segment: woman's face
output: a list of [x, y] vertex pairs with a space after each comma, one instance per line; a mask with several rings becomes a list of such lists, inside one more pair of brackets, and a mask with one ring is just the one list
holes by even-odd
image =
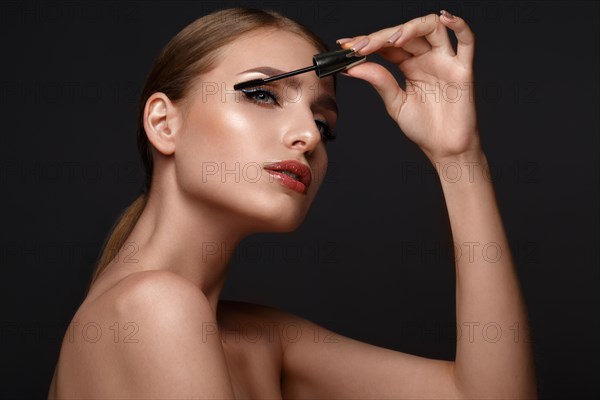
[[[260, 231], [287, 231], [295, 229], [303, 220], [326, 173], [327, 157], [324, 132], [327, 126], [334, 131], [337, 115], [332, 76], [319, 79], [314, 70], [243, 91], [233, 91], [234, 84], [254, 79], [267, 77], [312, 65], [312, 56], [319, 52], [312, 44], [297, 35], [282, 30], [261, 30], [240, 38], [225, 48], [219, 63], [212, 71], [201, 76], [190, 93], [186, 118], [176, 144], [175, 163], [178, 184], [181, 189], [201, 202], [225, 209], [239, 224], [246, 224], [248, 229]], [[308, 168], [281, 165], [273, 167], [283, 172], [265, 169], [267, 163], [291, 160]], [[277, 69], [282, 72], [269, 71], [265, 68]]]

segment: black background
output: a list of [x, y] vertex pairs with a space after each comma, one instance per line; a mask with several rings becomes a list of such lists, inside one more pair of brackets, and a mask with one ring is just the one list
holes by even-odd
[[[135, 141], [135, 100], [150, 63], [170, 38], [193, 20], [218, 8], [241, 5], [275, 9], [308, 25], [334, 49], [337, 38], [366, 34], [444, 9], [464, 18], [477, 36], [475, 70], [478, 116], [484, 149], [491, 164], [496, 193], [529, 310], [542, 399], [598, 395], [598, 225], [598, 70], [598, 4], [594, 2], [445, 2], [221, 2], [1, 2], [0, 31], [2, 35], [0, 89], [2, 123], [0, 168], [2, 212], [0, 324], [2, 397], [46, 397], [65, 327], [81, 302], [101, 244], [118, 215], [138, 194], [142, 178]], [[387, 114], [376, 91], [364, 81], [339, 76], [338, 101], [341, 110], [337, 141], [329, 146], [330, 172], [303, 226], [292, 234], [251, 236], [237, 250], [221, 297], [270, 305], [306, 317], [341, 334], [381, 346], [428, 357], [453, 358], [454, 290], [453, 259], [448, 255], [449, 223], [439, 182], [426, 158], [402, 133]]]

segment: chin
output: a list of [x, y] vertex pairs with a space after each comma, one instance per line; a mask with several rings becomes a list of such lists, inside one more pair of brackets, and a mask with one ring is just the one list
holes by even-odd
[[267, 215], [263, 215], [259, 222], [260, 232], [283, 233], [291, 232], [299, 228], [304, 221], [306, 213], [299, 210], [287, 210], [283, 211], [279, 210], [273, 210], [275, 211]]
[[[257, 231], [263, 232], [282, 233], [291, 232], [299, 228], [304, 221], [310, 205], [287, 201], [274, 202], [272, 198], [258, 204], [257, 203], [251, 218], [254, 220]], [[255, 210], [261, 210], [258, 212]]]
[[[231, 220], [235, 224], [239, 224], [240, 228], [249, 232], [261, 232], [284, 233], [294, 231], [303, 223], [312, 203], [314, 193], [304, 196], [294, 193], [286, 193], [277, 187], [264, 185], [267, 189], [254, 185], [241, 188], [236, 186], [234, 191], [224, 190], [208, 190], [204, 186], [197, 194], [199, 202], [207, 202], [221, 209]], [[224, 188], [218, 186], [217, 189]]]

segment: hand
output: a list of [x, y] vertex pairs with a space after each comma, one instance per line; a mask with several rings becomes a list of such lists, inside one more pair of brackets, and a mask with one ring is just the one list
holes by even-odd
[[[352, 48], [367, 37], [368, 44], [356, 51], [362, 55], [376, 53], [398, 66], [406, 78], [406, 90], [402, 89], [391, 73], [379, 64], [367, 61], [348, 69], [345, 75], [365, 80], [372, 84], [382, 98], [387, 111], [407, 137], [417, 144], [432, 161], [481, 151], [476, 115], [473, 80], [474, 35], [464, 20], [458, 17], [449, 18], [445, 15], [430, 14], [394, 27], [383, 29], [366, 36], [357, 36], [341, 45], [345, 49]], [[453, 49], [447, 33], [447, 27], [454, 31], [458, 40], [457, 53]], [[400, 29], [402, 35], [394, 42], [389, 44], [388, 39], [394, 39]]]

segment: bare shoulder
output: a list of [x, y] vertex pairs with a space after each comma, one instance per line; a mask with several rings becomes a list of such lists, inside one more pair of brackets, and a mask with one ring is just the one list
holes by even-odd
[[[207, 324], [216, 324], [210, 304], [202, 292], [190, 282], [176, 274], [164, 271], [145, 271], [129, 275], [79, 310], [73, 320], [83, 333], [83, 340], [63, 341], [57, 387], [60, 397], [151, 397], [208, 397], [231, 398], [233, 393], [222, 348], [217, 337], [203, 335]], [[73, 336], [81, 339], [81, 334]]]
[[96, 297], [90, 304], [94, 304], [95, 307], [102, 307], [112, 304], [120, 305], [121, 302], [141, 301], [141, 304], [147, 304], [147, 301], [152, 301], [153, 297], [157, 295], [169, 296], [168, 300], [183, 299], [187, 297], [205, 298], [201, 290], [190, 281], [173, 272], [161, 270], [152, 270], [132, 273], [121, 279], [108, 289]]
[[[162, 325], [167, 324], [179, 324], [186, 320], [190, 322], [201, 321], [211, 322], [213, 313], [207, 298], [201, 290], [190, 281], [174, 273], [167, 271], [144, 271], [131, 274], [122, 279], [107, 290], [89, 302], [84, 302], [76, 314], [74, 319], [79, 319], [83, 322], [90, 320], [102, 320], [107, 323], [112, 322], [111, 326], [129, 326], [138, 331], [142, 328], [141, 324], [145, 324], [147, 328], [145, 341], [151, 340], [150, 332], [159, 332], [152, 324]], [[138, 335], [144, 335], [142, 330]]]

